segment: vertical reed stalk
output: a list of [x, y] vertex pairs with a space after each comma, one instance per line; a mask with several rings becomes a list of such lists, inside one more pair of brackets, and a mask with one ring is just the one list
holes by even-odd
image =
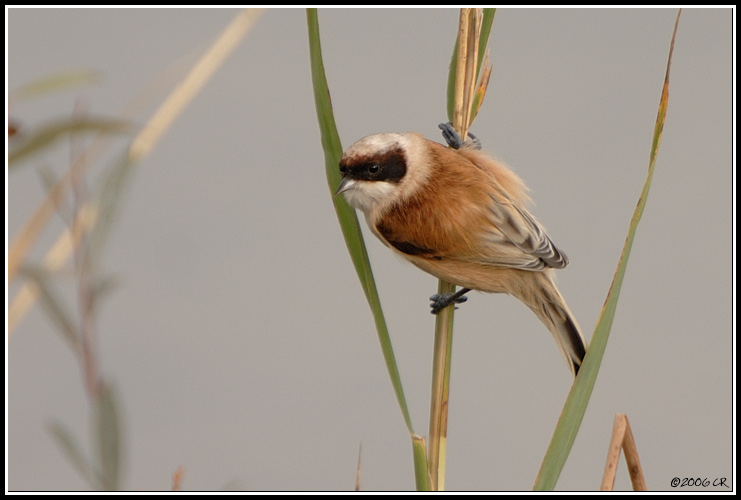
[[[453, 320], [455, 305], [451, 305], [440, 312], [436, 318], [431, 399], [428, 457], [428, 469], [432, 491], [444, 491], [446, 445], [453, 325]], [[475, 112], [472, 105], [477, 92], [479, 45], [483, 22], [483, 13], [481, 9], [463, 8], [460, 13], [455, 70], [455, 87], [453, 99], [453, 126], [464, 140], [467, 136], [468, 130]], [[453, 293], [456, 285], [440, 279], [438, 294]]]

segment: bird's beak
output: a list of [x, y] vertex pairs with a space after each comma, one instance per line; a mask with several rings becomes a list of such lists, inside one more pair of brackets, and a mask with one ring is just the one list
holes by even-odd
[[355, 184], [354, 180], [348, 177], [343, 177], [335, 193], [335, 197], [336, 196], [349, 190], [353, 188]]

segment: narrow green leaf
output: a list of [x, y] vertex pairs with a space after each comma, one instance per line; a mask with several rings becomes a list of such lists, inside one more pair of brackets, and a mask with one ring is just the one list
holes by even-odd
[[38, 175], [42, 185], [46, 194], [49, 195], [50, 192], [59, 181], [59, 178], [53, 170], [47, 165], [39, 165], [36, 169]]
[[[37, 165], [36, 170], [47, 197], [52, 198], [54, 197], [54, 188], [60, 181], [60, 179], [49, 165]], [[74, 222], [74, 218], [71, 205], [64, 200], [59, 200], [56, 209], [57, 214], [67, 227], [73, 227]]]
[[478, 78], [481, 70], [483, 61], [487, 50], [488, 42], [497, 8], [483, 8], [483, 15], [482, 26], [479, 44], [479, 49], [477, 65], [477, 78]]
[[[485, 8], [483, 11], [482, 25], [477, 64], [477, 79], [481, 70], [483, 60], [485, 56], [489, 38], [497, 8]], [[457, 67], [458, 40], [456, 38], [450, 63], [448, 75], [446, 98], [447, 106], [447, 116], [449, 122], [453, 122], [454, 95]]]
[[20, 269], [21, 275], [30, 281], [37, 287], [39, 294], [39, 301], [49, 319], [55, 327], [62, 335], [69, 344], [77, 356], [81, 353], [80, 338], [75, 321], [72, 320], [73, 315], [69, 313], [69, 309], [63, 302], [54, 289], [51, 278], [46, 270], [38, 267], [25, 266]]
[[101, 469], [101, 477], [103, 489], [110, 491], [115, 491], [119, 489], [119, 484], [121, 461], [121, 442], [119, 417], [114, 389], [109, 385], [102, 382], [100, 393], [96, 401], [95, 414], [95, 439], [97, 443]]
[[458, 42], [457, 37], [453, 48], [453, 52], [449, 66], [446, 97], [447, 107], [447, 114], [448, 122], [453, 122], [454, 108], [454, 102], [455, 84], [457, 72], [457, 64]]
[[647, 177], [631, 221], [620, 259], [604, 305], [596, 326], [583, 364], [568, 396], [534, 485], [534, 490], [553, 490], [573, 444], [585, 413], [605, 351], [636, 230], [644, 209], [651, 183], [657, 154], [667, 110], [670, 67], [679, 17], [678, 12], [671, 41], [666, 71], [652, 143]]
[[415, 483], [417, 491], [431, 491], [430, 482], [428, 471], [427, 455], [424, 437], [412, 434], [413, 456], [415, 472]]
[[97, 181], [92, 193], [92, 201], [97, 212], [96, 221], [90, 232], [89, 241], [88, 257], [94, 267], [97, 260], [102, 253], [103, 248], [117, 215], [122, 205], [122, 200], [126, 189], [130, 184], [136, 164], [130, 161], [130, 156], [125, 152], [118, 156], [111, 166], [103, 173], [101, 178]]
[[99, 489], [102, 482], [100, 477], [97, 476], [90, 464], [84, 457], [71, 433], [58, 421], [52, 421], [47, 427], [52, 437], [57, 443], [61, 450], [67, 457], [72, 464], [91, 486], [94, 489]]
[[8, 168], [15, 168], [17, 163], [33, 154], [37, 154], [51, 146], [58, 140], [72, 133], [91, 133], [122, 134], [132, 131], [131, 125], [125, 121], [110, 119], [85, 119], [73, 118], [50, 123], [41, 127], [16, 146], [10, 148], [8, 155]]
[[111, 293], [115, 289], [118, 284], [118, 279], [114, 276], [110, 275], [108, 276], [94, 276], [91, 285], [91, 292], [94, 296], [96, 302], [99, 302], [101, 298]]
[[356, 213], [345, 201], [343, 197], [334, 195], [340, 181], [338, 166], [342, 150], [334, 118], [322, 57], [317, 13], [316, 9], [307, 9], [307, 18], [312, 78], [317, 115], [325, 157], [325, 168], [330, 192], [345, 241], [349, 252], [372, 312], [387, 368], [407, 428], [412, 435], [413, 430], [394, 353], [371, 268], [360, 226]]
[[68, 71], [52, 74], [36, 80], [17, 89], [12, 92], [12, 98], [16, 99], [28, 99], [38, 97], [47, 94], [61, 91], [69, 88], [96, 83], [101, 80], [101, 73], [96, 71], [81, 70], [83, 71]]

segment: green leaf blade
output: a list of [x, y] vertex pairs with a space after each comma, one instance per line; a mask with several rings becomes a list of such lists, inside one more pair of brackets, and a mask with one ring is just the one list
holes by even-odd
[[131, 124], [122, 120], [110, 119], [86, 119], [72, 118], [48, 123], [35, 131], [20, 143], [10, 149], [8, 153], [8, 168], [14, 168], [21, 161], [50, 147], [60, 139], [70, 134], [81, 133], [124, 134], [131, 131]]
[[372, 312], [383, 354], [396, 396], [408, 431], [413, 435], [413, 430], [409, 413], [385, 318], [383, 313], [359, 222], [355, 212], [342, 197], [333, 196], [341, 180], [338, 165], [342, 153], [342, 149], [334, 118], [329, 90], [324, 69], [319, 33], [318, 18], [316, 9], [307, 9], [307, 22], [309, 38], [310, 58], [315, 103], [325, 158], [325, 169], [332, 200], [349, 253]]
[[119, 485], [121, 462], [121, 442], [119, 413], [114, 390], [110, 385], [101, 384], [100, 393], [95, 404], [95, 431], [101, 469], [101, 478], [103, 489], [110, 491], [115, 491], [119, 489]]
[[94, 489], [99, 489], [101, 482], [100, 477], [96, 474], [88, 461], [81, 452], [76, 440], [68, 429], [62, 424], [55, 420], [48, 424], [47, 429], [61, 450], [78, 471]]
[[622, 252], [610, 287], [582, 366], [566, 401], [534, 485], [534, 490], [543, 491], [553, 490], [571, 449], [584, 416], [599, 370], [607, 344], [636, 231], [644, 210], [650, 188], [668, 104], [669, 77], [674, 44], [680, 14], [678, 14], [675, 23], [671, 42], [663, 87], [653, 136], [647, 176], [630, 224]]

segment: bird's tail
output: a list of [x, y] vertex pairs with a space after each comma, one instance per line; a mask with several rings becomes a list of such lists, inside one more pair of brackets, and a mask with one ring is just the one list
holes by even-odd
[[551, 270], [528, 273], [535, 281], [535, 287], [527, 287], [528, 293], [514, 294], [536, 314], [547, 327], [552, 334], [567, 363], [576, 377], [586, 352], [586, 343], [577, 322], [557, 288], [553, 279]]

